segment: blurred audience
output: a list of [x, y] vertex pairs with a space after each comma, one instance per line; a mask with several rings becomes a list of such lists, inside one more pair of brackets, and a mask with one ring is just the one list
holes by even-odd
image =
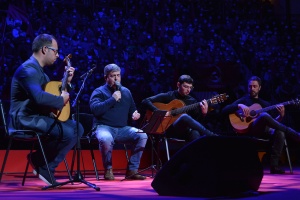
[[[231, 94], [231, 98], [236, 99], [243, 93], [245, 81], [251, 74], [261, 76], [270, 91], [265, 93], [268, 101], [284, 101], [299, 95], [298, 81], [300, 77], [299, 63], [300, 59], [297, 34], [299, 31], [293, 22], [279, 17], [270, 1], [248, 0], [242, 0], [162, 1], [155, 0], [97, 1], [72, 1], [67, 3], [56, 1], [12, 1], [1, 0], [2, 10], [6, 7], [8, 11], [7, 15], [3, 15], [0, 27], [3, 33], [0, 65], [1, 64], [0, 93], [2, 99], [9, 99], [11, 78], [16, 68], [28, 57], [27, 53], [34, 37], [45, 32], [56, 35], [61, 48], [59, 51], [60, 57], [51, 69], [52, 79], [60, 80], [64, 74], [60, 70], [64, 57], [71, 53], [73, 55], [71, 61], [77, 72], [74, 78], [75, 91], [79, 89], [82, 82], [79, 77], [95, 65], [98, 67], [89, 78], [81, 96], [81, 112], [88, 111], [88, 98], [97, 85], [104, 83], [102, 71], [105, 65], [112, 62], [122, 67], [122, 71], [128, 78], [124, 84], [130, 87], [138, 105], [143, 98], [174, 88], [178, 74], [191, 74], [195, 80], [195, 91], [209, 91], [226, 92]], [[8, 6], [12, 4], [20, 10]]]

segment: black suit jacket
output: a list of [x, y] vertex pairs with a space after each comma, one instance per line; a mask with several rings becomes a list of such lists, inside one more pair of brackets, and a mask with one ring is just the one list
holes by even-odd
[[44, 91], [43, 89], [45, 84], [49, 82], [49, 77], [43, 72], [43, 68], [39, 65], [38, 61], [32, 56], [27, 60], [15, 71], [12, 81], [11, 86], [11, 95], [10, 118], [10, 128], [20, 129], [25, 128], [36, 130], [43, 132], [46, 131], [49, 126], [49, 122], [54, 120], [50, 118], [51, 108], [61, 109], [64, 105], [63, 97], [54, 95]]

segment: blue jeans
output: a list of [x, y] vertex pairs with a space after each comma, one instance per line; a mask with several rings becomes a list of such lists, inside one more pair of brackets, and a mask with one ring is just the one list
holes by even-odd
[[99, 140], [99, 149], [102, 156], [103, 166], [105, 170], [112, 168], [112, 153], [114, 144], [118, 143], [119, 144], [127, 144], [131, 145], [131, 154], [127, 168], [129, 170], [138, 170], [140, 163], [141, 157], [145, 147], [148, 138], [146, 133], [138, 132], [138, 129], [133, 127], [129, 126], [118, 128], [105, 125], [98, 125], [94, 133], [95, 137]]

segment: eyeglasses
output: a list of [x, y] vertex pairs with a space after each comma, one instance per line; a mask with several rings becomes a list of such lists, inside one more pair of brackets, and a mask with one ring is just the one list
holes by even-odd
[[52, 50], [55, 54], [55, 55], [58, 54], [58, 49], [57, 49], [50, 47], [46, 46], [47, 48]]
[[182, 84], [182, 86], [183, 88], [193, 90], [195, 88], [192, 86], [190, 86]]

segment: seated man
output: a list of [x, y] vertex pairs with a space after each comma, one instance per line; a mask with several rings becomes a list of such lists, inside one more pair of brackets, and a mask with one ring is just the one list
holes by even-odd
[[[205, 117], [208, 111], [208, 103], [206, 100], [202, 100], [195, 108], [190, 110], [186, 113], [179, 115], [174, 115], [171, 112], [172, 105], [168, 108], [168, 104], [174, 102], [173, 100], [180, 100], [182, 103], [182, 105], [186, 105], [197, 104], [197, 100], [189, 95], [193, 87], [193, 79], [188, 75], [181, 75], [178, 80], [177, 85], [177, 90], [170, 91], [165, 93], [161, 93], [151, 97], [146, 98], [142, 101], [142, 105], [147, 109], [151, 111], [160, 110], [167, 110], [166, 116], [166, 120], [169, 120], [171, 118], [175, 120], [166, 130], [165, 134], [168, 137], [183, 139], [189, 142], [194, 140], [202, 136], [216, 136], [218, 135], [207, 129], [201, 124], [196, 120], [200, 117]], [[159, 108], [155, 106], [155, 103], [160, 103], [165, 104], [164, 108]]]
[[[55, 170], [59, 164], [65, 157], [69, 151], [73, 148], [77, 141], [77, 136], [82, 137], [84, 129], [80, 123], [77, 131], [76, 121], [68, 119], [65, 121], [58, 120], [54, 115], [53, 110], [62, 110], [69, 100], [69, 95], [68, 91], [63, 90], [59, 96], [43, 90], [44, 86], [50, 82], [49, 77], [44, 73], [44, 69], [54, 63], [59, 56], [58, 49], [58, 43], [54, 36], [47, 34], [40, 34], [33, 40], [32, 47], [33, 54], [29, 59], [19, 66], [14, 75], [12, 80], [11, 87], [10, 125], [12, 129], [28, 129], [43, 133], [45, 136], [50, 137], [43, 144], [50, 171], [50, 176], [49, 174], [40, 149], [27, 156], [33, 169], [33, 173], [50, 186], [58, 184], [54, 176]], [[71, 81], [75, 72], [75, 68], [69, 66], [69, 69], [66, 68], [68, 76], [65, 77], [68, 84], [67, 89], [71, 87]]]
[[128, 115], [134, 120], [138, 120], [140, 117], [130, 91], [125, 87], [120, 85], [121, 77], [121, 68], [115, 64], [110, 64], [104, 67], [104, 77], [107, 83], [95, 89], [92, 94], [90, 100], [90, 108], [95, 118], [95, 124], [96, 128], [94, 134], [99, 142], [99, 148], [102, 155], [102, 159], [105, 172], [104, 176], [105, 180], [114, 180], [114, 177], [112, 169], [112, 151], [115, 143], [130, 144], [132, 145], [132, 151], [127, 168], [126, 177], [136, 180], [144, 180], [146, 177], [135, 173], [137, 173], [144, 148], [148, 139], [147, 134], [136, 128], [128, 126]]
[[[260, 113], [256, 116], [251, 116], [251, 111], [258, 109], [253, 108], [254, 104], [259, 105], [263, 108], [270, 106], [270, 103], [258, 97], [261, 89], [261, 79], [256, 76], [252, 76], [248, 81], [248, 95], [245, 96], [237, 100], [231, 104], [226, 106], [222, 110], [222, 115], [231, 115], [231, 123], [236, 130], [237, 133], [241, 133], [244, 135], [260, 138], [268, 138], [272, 139], [272, 147], [270, 161], [270, 173], [275, 174], [282, 174], [286, 172], [278, 166], [281, 153], [283, 149], [284, 145], [285, 136], [289, 137], [297, 141], [300, 141], [300, 134], [291, 128], [286, 126], [280, 122], [283, 118], [285, 114], [285, 107], [281, 104], [274, 106], [279, 114], [275, 119], [269, 113], [265, 112]], [[236, 111], [240, 114], [235, 115]]]

